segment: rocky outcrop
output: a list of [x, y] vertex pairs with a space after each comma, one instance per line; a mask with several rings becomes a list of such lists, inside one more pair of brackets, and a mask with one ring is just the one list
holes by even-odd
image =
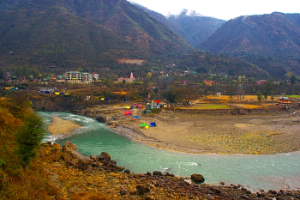
[[100, 168], [109, 171], [120, 172], [125, 170], [125, 168], [123, 167], [117, 166], [117, 162], [111, 159], [111, 157], [108, 153], [104, 152], [102, 153], [98, 156], [92, 156], [88, 157], [83, 155], [77, 151], [77, 147], [76, 145], [71, 143], [72, 142], [68, 142], [63, 146], [62, 151], [64, 152], [62, 156], [62, 159], [69, 165], [80, 169], [85, 170], [96, 168]]
[[68, 142], [64, 145], [63, 150], [64, 154], [62, 156], [63, 160], [68, 164], [72, 166], [76, 167], [83, 170], [88, 169], [88, 168], [92, 163], [91, 159], [81, 154], [77, 151], [77, 147], [76, 145], [71, 143], [72, 142]]

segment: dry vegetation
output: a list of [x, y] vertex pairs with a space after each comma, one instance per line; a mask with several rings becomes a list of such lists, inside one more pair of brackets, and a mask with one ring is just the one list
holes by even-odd
[[0, 175], [0, 199], [6, 200], [22, 199], [26, 200], [35, 199], [51, 199], [48, 194], [53, 192], [53, 188], [47, 184], [47, 177], [42, 173], [40, 168], [36, 161], [31, 162], [31, 159], [34, 158], [40, 141], [42, 136], [41, 126], [41, 122], [31, 108], [28, 102], [20, 100], [21, 98], [14, 100], [5, 98], [1, 98], [0, 101]]

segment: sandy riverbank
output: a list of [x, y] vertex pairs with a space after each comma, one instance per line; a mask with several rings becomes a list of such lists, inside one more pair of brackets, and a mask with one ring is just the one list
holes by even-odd
[[[133, 129], [141, 131], [147, 138], [151, 138], [153, 140], [139, 140], [152, 146], [191, 153], [213, 153], [236, 154], [270, 154], [297, 151], [300, 150], [300, 116], [292, 116], [288, 114], [275, 114], [238, 116], [226, 115], [202, 115], [196, 114], [194, 115], [178, 113], [163, 113], [156, 116], [145, 117], [139, 122], [134, 122], [131, 121], [124, 123]], [[151, 122], [154, 121], [159, 125], [155, 128], [145, 129], [138, 128], [138, 124], [141, 122]]]
[[48, 126], [48, 130], [53, 136], [58, 137], [62, 137], [62, 138], [70, 136], [76, 129], [81, 128], [81, 126], [75, 122], [68, 120], [63, 119], [59, 117], [55, 116], [54, 118], [53, 116], [52, 123]]
[[[300, 111], [290, 113], [284, 112], [264, 113], [260, 113], [244, 115], [239, 115], [208, 113], [192, 113], [164, 111], [159, 114], [142, 115], [140, 111], [135, 111], [135, 115], [140, 115], [141, 119], [135, 120], [131, 117], [124, 116], [124, 109], [117, 109], [114, 107], [104, 106], [106, 107], [96, 107], [90, 108], [89, 112], [98, 113], [108, 119], [107, 123], [111, 126], [114, 131], [135, 141], [157, 148], [189, 153], [207, 153], [230, 154], [270, 154], [291, 152], [300, 150]], [[148, 123], [155, 122], [159, 125], [154, 128], [144, 129], [139, 127], [140, 123]]]

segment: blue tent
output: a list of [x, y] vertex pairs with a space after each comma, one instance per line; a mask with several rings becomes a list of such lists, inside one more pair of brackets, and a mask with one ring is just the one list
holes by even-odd
[[156, 122], [153, 122], [149, 124], [151, 125], [149, 126], [153, 127], [157, 127], [157, 126]]

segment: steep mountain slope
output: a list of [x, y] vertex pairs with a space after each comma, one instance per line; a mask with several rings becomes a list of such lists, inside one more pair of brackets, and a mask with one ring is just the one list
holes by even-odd
[[205, 42], [200, 46], [212, 52], [239, 56], [257, 64], [276, 76], [284, 75], [284, 73], [291, 71], [300, 74], [299, 60], [300, 56], [300, 14], [285, 14], [276, 12], [269, 15], [265, 15], [247, 16], [239, 17], [229, 21], [219, 29]]
[[0, 2], [0, 52], [1, 64], [58, 64], [66, 66], [77, 65], [95, 65], [104, 60], [114, 60], [121, 57], [135, 57], [147, 59], [152, 56], [172, 56], [176, 55], [180, 52], [191, 51], [191, 49], [186, 43], [170, 30], [143, 11], [130, 4], [125, 0], [95, 0], [91, 1], [77, 0], [5, 0]]
[[194, 47], [199, 48], [201, 43], [208, 39], [216, 30], [222, 26], [225, 22], [224, 20], [217, 19], [215, 18], [197, 15], [196, 13], [189, 14], [188, 15], [186, 11], [184, 11], [179, 15], [173, 15], [168, 17], [169, 22], [174, 26], [173, 30], [176, 30], [176, 34], [177, 33], [184, 38]]

